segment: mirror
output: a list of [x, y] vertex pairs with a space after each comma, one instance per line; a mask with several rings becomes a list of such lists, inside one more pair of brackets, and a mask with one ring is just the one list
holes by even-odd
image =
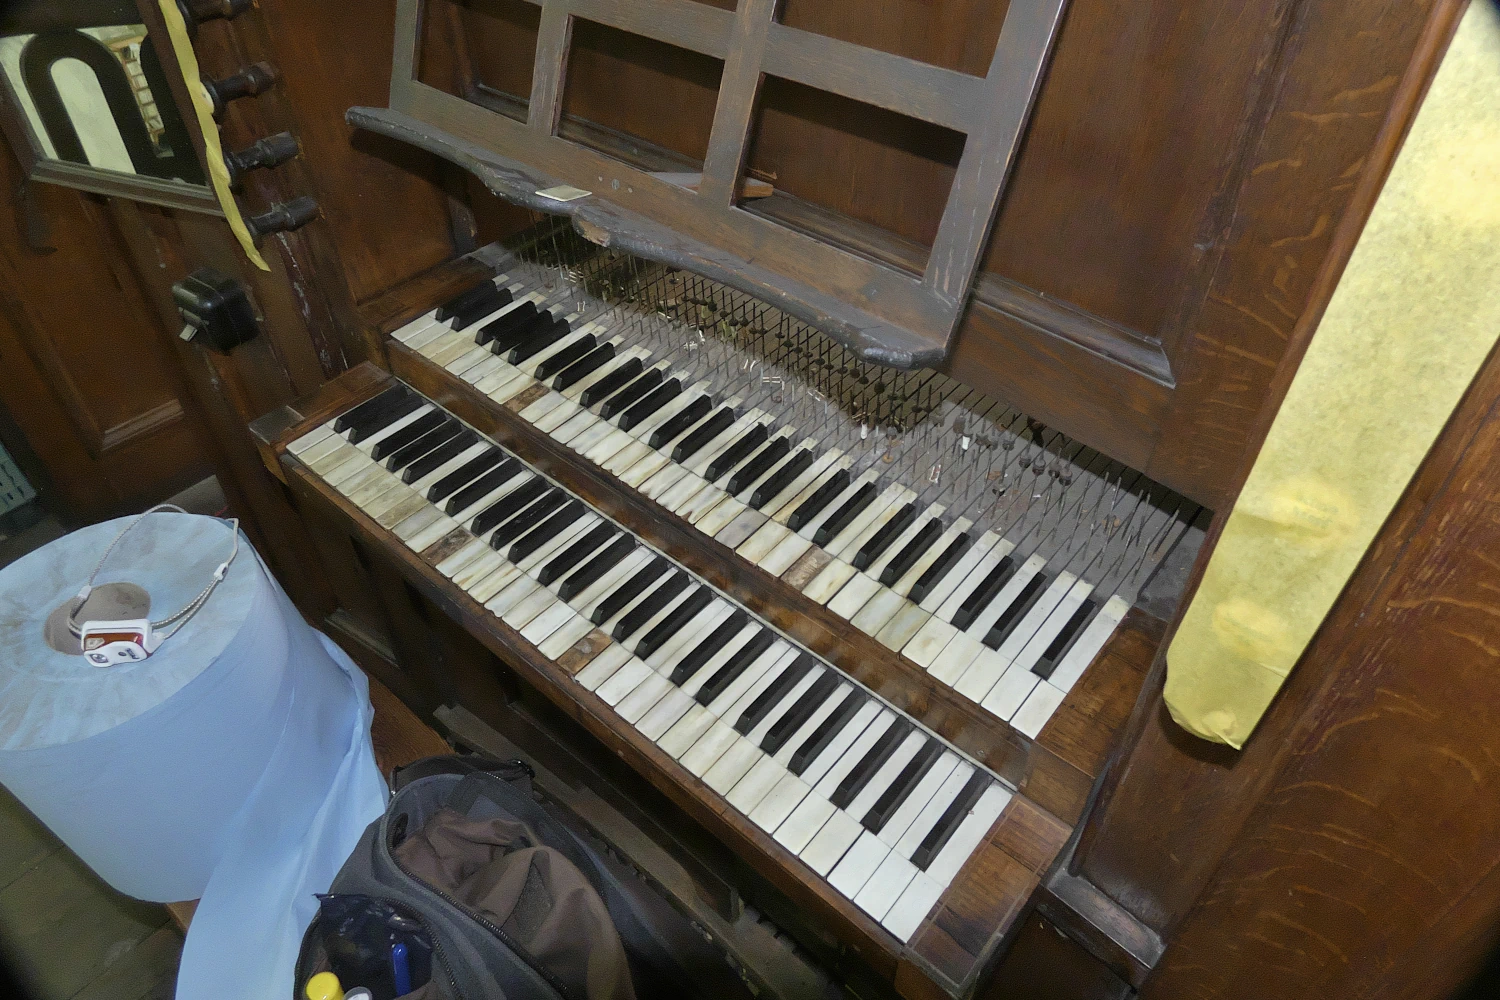
[[[175, 102], [160, 58], [144, 23], [72, 25], [53, 17], [29, 30], [9, 19], [0, 23], [0, 94], [5, 104], [3, 119], [8, 139], [32, 179], [171, 206], [218, 213], [218, 206], [195, 152], [184, 117]], [[126, 8], [120, 20], [133, 20], [134, 10]]]

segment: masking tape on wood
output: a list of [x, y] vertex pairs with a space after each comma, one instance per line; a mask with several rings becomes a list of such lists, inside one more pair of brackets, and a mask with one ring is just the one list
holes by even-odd
[[1165, 701], [1177, 723], [1202, 738], [1242, 747], [1333, 604], [1500, 335], [1500, 7], [1474, 3], [1465, 15], [1223, 532], [1169, 651]]
[[203, 136], [210, 182], [231, 229], [249, 260], [260, 270], [269, 271], [269, 267], [257, 249], [230, 189], [230, 175], [224, 160], [217, 125], [213, 118], [211, 103], [202, 85], [200, 71], [184, 20], [175, 0], [158, 0], [172, 46], [186, 83], [186, 87]]

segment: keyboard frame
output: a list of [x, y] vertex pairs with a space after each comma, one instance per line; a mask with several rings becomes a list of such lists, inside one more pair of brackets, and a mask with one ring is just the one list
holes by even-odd
[[[724, 844], [816, 923], [828, 927], [872, 969], [903, 992], [968, 996], [1041, 885], [1082, 812], [1093, 776], [933, 681], [911, 676], [923, 673], [912, 664], [892, 669], [896, 654], [799, 594], [800, 602], [778, 595], [792, 590], [760, 570], [748, 575], [743, 561], [721, 546], [708, 546], [694, 529], [637, 494], [610, 483], [608, 473], [592, 468], [503, 408], [395, 341], [387, 341], [392, 372], [364, 362], [304, 398], [255, 421], [250, 429], [266, 466], [292, 489], [299, 505], [316, 506], [353, 534], [375, 543], [416, 589]], [[666, 753], [619, 719], [604, 702], [572, 680], [571, 675], [436, 570], [435, 565], [377, 524], [286, 450], [287, 443], [389, 387], [396, 377], [558, 482], [809, 648], [985, 763], [1020, 790], [915, 934], [904, 945]], [[1095, 662], [1144, 663], [1135, 646], [1155, 650], [1158, 630], [1128, 616]], [[1132, 671], [1107, 669], [1112, 685]], [[1119, 723], [1134, 702], [1134, 686]], [[967, 707], [957, 714], [948, 703]], [[1130, 655], [1115, 655], [1122, 644]]]

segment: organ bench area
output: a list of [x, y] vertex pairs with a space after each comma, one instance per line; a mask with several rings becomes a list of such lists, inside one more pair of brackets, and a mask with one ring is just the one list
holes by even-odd
[[[1191, 554], [1197, 508], [1130, 470], [967, 388], [931, 372], [885, 377], [815, 331], [744, 295], [696, 276], [568, 239], [542, 225], [517, 253], [486, 247], [491, 275], [391, 330], [388, 372], [366, 362], [251, 426], [266, 462], [298, 495], [386, 554], [419, 590], [745, 862], [773, 892], [886, 985], [908, 996], [973, 995], [1071, 834], [1134, 701], [1163, 624], [1134, 604], [1175, 551]], [[722, 317], [720, 338], [705, 336], [705, 316]]]

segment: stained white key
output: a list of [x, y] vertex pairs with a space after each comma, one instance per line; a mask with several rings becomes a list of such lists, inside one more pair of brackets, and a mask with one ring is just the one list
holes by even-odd
[[544, 612], [560, 603], [553, 594], [538, 585], [523, 599], [515, 604], [501, 616], [502, 620], [514, 629], [520, 630]]
[[679, 718], [656, 743], [662, 750], [675, 758], [679, 758], [690, 749], [705, 732], [717, 721], [715, 716], [700, 705], [694, 704]]
[[489, 577], [498, 569], [507, 564], [503, 557], [492, 549], [466, 564], [452, 577], [454, 584], [469, 592], [474, 586]]
[[538, 645], [538, 650], [545, 656], [552, 660], [557, 660], [569, 649], [592, 631], [593, 627], [587, 620], [575, 615], [572, 619], [554, 632]]
[[541, 587], [536, 581], [519, 574], [515, 580], [501, 591], [485, 605], [486, 609], [501, 617], [523, 600], [530, 596]]
[[562, 627], [577, 618], [572, 609], [563, 602], [557, 601], [530, 621], [521, 631], [521, 636], [534, 645], [539, 646]]
[[678, 662], [724, 622], [733, 613], [733, 607], [721, 599], [716, 599], [648, 657], [647, 662], [660, 673], [670, 674]]
[[702, 777], [735, 742], [741, 740], [740, 735], [730, 726], [722, 721], [715, 721], [690, 749], [679, 758], [684, 767], [697, 776]]
[[597, 688], [595, 692], [605, 703], [612, 706], [616, 705], [649, 676], [655, 676], [654, 672], [637, 658], [632, 657], [606, 681]]
[[461, 451], [453, 458], [437, 467], [426, 475], [409, 484], [415, 492], [425, 496], [430, 487], [483, 453], [491, 447], [487, 442], [479, 441]]
[[692, 707], [696, 705], [695, 699], [678, 689], [674, 688], [652, 707], [636, 724], [637, 728], [646, 738], [656, 742]]
[[581, 614], [591, 618], [596, 607], [621, 583], [644, 567], [652, 559], [652, 553], [643, 547], [638, 547], [626, 556], [609, 571], [573, 598], [570, 602]]
[[825, 604], [841, 591], [848, 582], [855, 578], [858, 572], [851, 564], [835, 557], [803, 588], [804, 595], [821, 604]]
[[438, 563], [435, 568], [447, 578], [453, 579], [458, 572], [469, 564], [487, 553], [494, 553], [481, 539], [473, 538], [459, 549]]
[[563, 529], [557, 532], [555, 536], [537, 548], [537, 550], [521, 560], [518, 565], [523, 571], [532, 575], [560, 552], [598, 524], [601, 520], [597, 515], [585, 514]]
[[753, 764], [728, 792], [726, 798], [732, 806], [748, 816], [783, 778], [793, 777], [775, 759], [760, 753]]
[[333, 421], [330, 421], [306, 433], [288, 444], [287, 450], [294, 455], [300, 456], [313, 446], [334, 436]]
[[470, 586], [469, 593], [476, 601], [486, 604], [513, 582], [520, 576], [520, 571], [513, 566], [506, 564], [497, 569], [488, 576]]
[[894, 590], [882, 586], [859, 610], [850, 620], [854, 626], [869, 635], [877, 635], [909, 602]]
[[574, 676], [584, 689], [594, 691], [627, 663], [633, 661], [629, 651], [616, 644], [612, 644], [599, 653]]

